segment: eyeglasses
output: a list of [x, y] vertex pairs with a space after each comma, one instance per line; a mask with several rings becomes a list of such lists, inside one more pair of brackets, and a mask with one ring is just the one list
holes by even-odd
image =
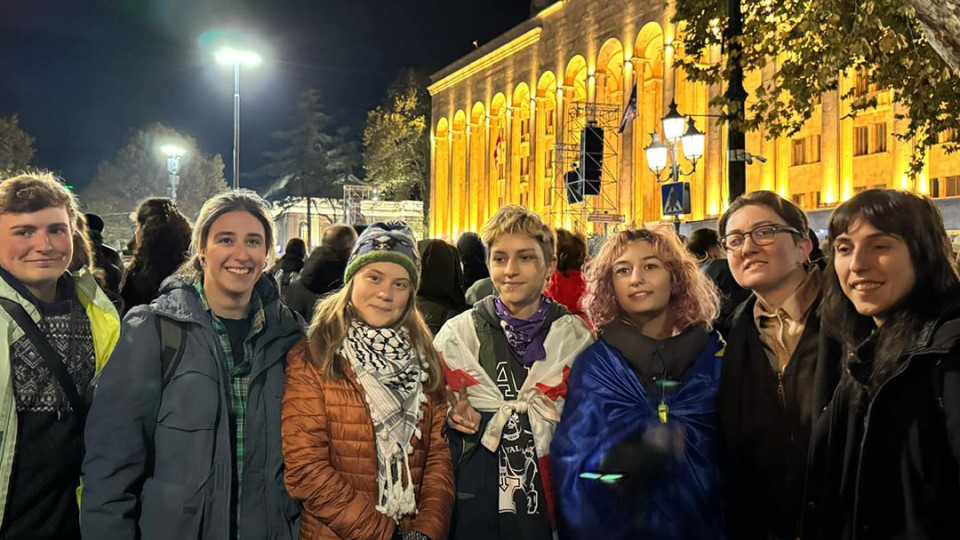
[[778, 233], [784, 232], [801, 236], [800, 232], [791, 227], [783, 225], [763, 225], [742, 233], [733, 233], [725, 235], [721, 239], [721, 243], [725, 250], [729, 252], [740, 250], [744, 244], [746, 237], [750, 237], [756, 245], [761, 246], [770, 244], [774, 242]]

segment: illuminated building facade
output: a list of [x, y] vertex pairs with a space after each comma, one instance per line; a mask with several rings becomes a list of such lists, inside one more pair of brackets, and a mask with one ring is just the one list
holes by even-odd
[[[430, 236], [453, 239], [466, 230], [476, 231], [503, 204], [520, 204], [536, 210], [554, 225], [591, 232], [603, 226], [584, 218], [590, 213], [624, 214], [627, 225], [662, 221], [659, 184], [647, 166], [643, 148], [650, 143], [650, 132], [661, 132], [660, 122], [673, 98], [683, 114], [694, 115], [698, 128], [706, 134], [704, 153], [693, 174], [683, 179], [691, 183], [691, 211], [683, 221], [709, 221], [721, 213], [726, 205], [725, 128], [707, 115], [718, 114], [708, 103], [724, 89], [688, 81], [681, 70], [674, 69], [674, 26], [669, 23], [670, 11], [660, 2], [568, 0], [548, 4], [527, 20], [433, 75], [429, 90], [432, 97], [431, 143]], [[878, 90], [857, 74], [841, 77], [840, 90], [822, 95], [813, 117], [795, 137], [766, 140], [762, 133], [747, 133], [746, 150], [767, 159], [747, 166], [747, 190], [772, 189], [808, 210], [829, 207], [863, 189], [880, 186], [910, 189], [937, 197], [960, 196], [960, 154], [947, 156], [940, 145], [931, 149], [923, 173], [914, 180], [907, 175], [912, 145], [896, 140], [898, 104], [891, 102], [892, 91]], [[583, 127], [593, 120], [603, 128], [603, 178], [600, 194], [583, 203], [570, 203], [565, 195], [564, 175], [578, 159]], [[848, 119], [849, 104], [838, 98], [852, 87], [858, 96], [878, 95], [878, 108]], [[635, 85], [637, 90], [637, 116], [619, 135], [617, 126]], [[773, 75], [775, 65], [747, 75], [747, 92]], [[718, 49], [705, 61], [720, 62]], [[953, 140], [957, 134], [943, 133], [940, 141]], [[692, 168], [680, 155], [683, 170]]]

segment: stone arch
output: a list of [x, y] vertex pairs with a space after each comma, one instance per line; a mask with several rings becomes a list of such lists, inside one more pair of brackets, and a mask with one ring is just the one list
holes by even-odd
[[660, 120], [664, 114], [663, 93], [664, 59], [663, 30], [660, 24], [653, 21], [643, 26], [637, 36], [632, 59], [637, 87], [638, 99], [638, 116], [633, 122], [633, 171], [632, 186], [634, 210], [638, 224], [659, 220], [661, 215], [660, 192], [655, 175], [649, 170], [643, 148], [650, 143], [650, 133], [654, 131], [661, 132]]
[[[619, 119], [619, 114], [606, 112], [611, 106], [618, 112], [623, 111], [625, 93], [630, 91], [625, 89], [624, 49], [622, 43], [617, 38], [610, 38], [602, 45], [597, 57], [595, 76], [595, 99], [599, 109], [598, 115], [606, 119], [603, 137], [602, 194], [595, 203], [595, 209], [609, 210], [614, 213], [630, 214], [629, 190], [623, 184], [629, 180], [620, 178], [621, 165], [620, 160], [621, 151], [620, 138], [616, 128], [608, 120]], [[621, 201], [621, 194], [625, 195]]]
[[[549, 213], [558, 216], [558, 203], [561, 198], [556, 195], [555, 187], [558, 170], [555, 164], [555, 155], [559, 126], [557, 106], [557, 76], [551, 71], [545, 71], [538, 81], [535, 100], [537, 108], [535, 116], [535, 147], [537, 154], [535, 162], [534, 201], [534, 208], [544, 216]], [[557, 221], [552, 225], [559, 225]]]
[[434, 183], [433, 190], [434, 194], [432, 210], [433, 218], [431, 224], [433, 235], [437, 236], [444, 231], [448, 230], [448, 223], [451, 202], [449, 181], [450, 145], [450, 129], [448, 120], [443, 116], [437, 123], [434, 139], [434, 148], [435, 152], [434, 163]]
[[482, 102], [478, 102], [472, 107], [468, 129], [469, 135], [468, 139], [469, 145], [468, 152], [469, 162], [468, 171], [467, 218], [464, 230], [476, 232], [480, 226], [486, 219], [487, 196], [489, 192], [488, 177], [486, 173], [486, 163], [487, 125], [486, 109]]
[[[562, 123], [564, 127], [563, 142], [570, 144], [579, 144], [580, 132], [578, 126], [582, 127], [585, 122], [585, 118], [583, 106], [586, 102], [588, 95], [587, 90], [588, 66], [585, 58], [579, 54], [574, 56], [568, 61], [563, 80], [563, 102], [560, 107], [563, 117]], [[571, 169], [573, 162], [558, 164], [562, 169]]]

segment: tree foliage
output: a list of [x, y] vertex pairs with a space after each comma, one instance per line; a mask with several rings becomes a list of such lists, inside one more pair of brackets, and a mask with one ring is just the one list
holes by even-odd
[[158, 122], [132, 133], [113, 159], [101, 161], [91, 182], [81, 193], [81, 199], [87, 210], [102, 215], [106, 224], [104, 238], [112, 243], [126, 241], [133, 232], [134, 224], [128, 217], [146, 197], [170, 197], [170, 178], [166, 164], [166, 158], [159, 149], [163, 144], [176, 144], [186, 150], [180, 162], [177, 195], [177, 205], [188, 218], [194, 219], [205, 201], [217, 193], [227, 190], [224, 174], [224, 164], [220, 154], [208, 155], [198, 147], [196, 140]]
[[0, 117], [0, 173], [4, 176], [25, 168], [30, 165], [34, 154], [34, 138], [19, 127], [19, 120], [17, 114], [10, 117]]
[[387, 97], [381, 105], [368, 113], [363, 137], [364, 147], [364, 164], [367, 182], [377, 188], [382, 198], [397, 200], [410, 199], [421, 199], [428, 192], [429, 160], [429, 137], [428, 120], [431, 115], [426, 73], [413, 69], [403, 69], [389, 88]]
[[351, 139], [349, 129], [345, 127], [334, 128], [332, 117], [324, 112], [319, 90], [310, 88], [300, 94], [294, 118], [295, 124], [291, 129], [275, 133], [274, 137], [284, 144], [280, 150], [265, 153], [271, 162], [255, 174], [269, 177], [271, 181], [270, 187], [265, 191], [265, 196], [272, 199], [280, 199], [292, 197], [319, 197], [342, 198], [342, 185], [357, 180], [354, 174], [359, 167], [360, 157], [359, 144]]
[[[938, 142], [938, 133], [960, 127], [960, 76], [937, 53], [927, 40], [911, 0], [741, 0], [743, 18], [742, 63], [745, 70], [759, 70], [776, 60], [772, 79], [755, 90], [748, 102], [745, 116], [721, 96], [715, 102], [723, 106], [725, 117], [751, 131], [763, 126], [769, 137], [789, 136], [797, 132], [814, 112], [817, 98], [823, 93], [838, 89], [841, 74], [862, 70], [873, 84], [892, 91], [894, 100], [904, 106], [897, 115], [905, 127], [895, 136], [914, 143], [912, 171], [919, 173], [928, 148]], [[684, 54], [678, 55], [678, 64], [694, 80], [716, 85], [729, 79], [732, 66], [729, 62], [709, 64], [703, 62], [711, 47], [722, 44], [722, 29], [727, 27], [726, 2], [714, 0], [676, 0], [675, 21], [682, 21], [679, 44]], [[851, 116], [876, 106], [876, 95], [856, 96], [853, 88], [848, 88], [839, 97], [850, 104]]]

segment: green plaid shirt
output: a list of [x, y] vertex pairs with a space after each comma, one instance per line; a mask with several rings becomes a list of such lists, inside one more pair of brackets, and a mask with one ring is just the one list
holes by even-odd
[[252, 293], [248, 314], [252, 317], [250, 331], [243, 343], [242, 363], [236, 364], [229, 336], [220, 318], [214, 314], [207, 301], [203, 288], [202, 280], [198, 280], [195, 284], [203, 308], [210, 315], [213, 327], [216, 333], [231, 381], [227, 388], [231, 405], [230, 418], [233, 430], [234, 464], [234, 481], [231, 487], [235, 497], [231, 506], [235, 514], [236, 538], [240, 538], [240, 515], [239, 511], [242, 489], [242, 476], [244, 456], [244, 441], [245, 415], [250, 384], [250, 376], [254, 351], [254, 338], [262, 332], [265, 324], [265, 316], [261, 300], [256, 293]]

